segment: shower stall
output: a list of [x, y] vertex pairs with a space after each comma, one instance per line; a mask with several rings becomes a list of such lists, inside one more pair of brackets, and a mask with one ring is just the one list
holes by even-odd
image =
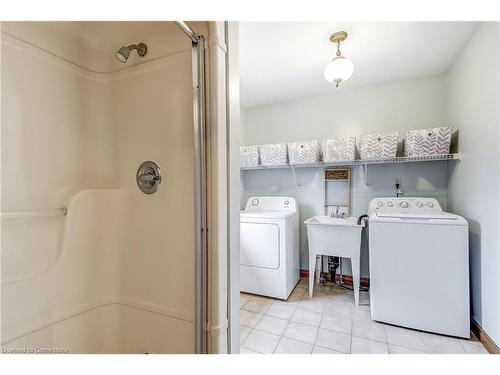
[[209, 23], [139, 22], [2, 22], [1, 38], [1, 345], [4, 352], [97, 353], [201, 353], [206, 351], [206, 262], [204, 258], [206, 248], [205, 104], [204, 36], [208, 35]]

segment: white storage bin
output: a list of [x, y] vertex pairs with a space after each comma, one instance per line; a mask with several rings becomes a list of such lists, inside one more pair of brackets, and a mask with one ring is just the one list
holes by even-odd
[[373, 159], [390, 159], [396, 157], [398, 145], [398, 132], [391, 132], [389, 133], [380, 133], [365, 135], [359, 137], [358, 149], [362, 160]]
[[240, 167], [254, 167], [259, 165], [259, 153], [258, 146], [254, 145], [256, 146], [246, 146], [240, 147]]
[[453, 131], [453, 127], [449, 126], [435, 128], [412, 130], [409, 131], [404, 141], [404, 152], [405, 156], [416, 156], [439, 155], [448, 154], [450, 149], [450, 145]]
[[270, 144], [260, 145], [259, 148], [261, 163], [261, 165], [266, 166], [271, 166], [284, 165], [288, 163], [287, 145], [283, 143], [278, 144]]
[[320, 161], [320, 146], [319, 142], [315, 141], [310, 141], [306, 142], [296, 142], [288, 144], [288, 152], [289, 160], [290, 164], [306, 164], [318, 162]]
[[351, 161], [355, 159], [355, 137], [340, 137], [342, 138], [328, 139], [324, 140], [322, 145], [323, 153], [323, 162], [330, 162]]

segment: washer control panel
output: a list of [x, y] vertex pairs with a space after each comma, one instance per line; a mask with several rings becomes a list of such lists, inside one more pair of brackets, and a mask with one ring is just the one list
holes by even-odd
[[368, 214], [369, 216], [374, 212], [397, 213], [411, 213], [434, 214], [439, 214], [443, 212], [439, 202], [434, 198], [412, 197], [387, 197], [385, 198], [378, 198], [372, 199], [369, 205]]
[[284, 197], [262, 196], [257, 197], [252, 197], [248, 199], [246, 205], [245, 210], [273, 211], [280, 211], [293, 212], [297, 211], [297, 204], [295, 198], [291, 197]]

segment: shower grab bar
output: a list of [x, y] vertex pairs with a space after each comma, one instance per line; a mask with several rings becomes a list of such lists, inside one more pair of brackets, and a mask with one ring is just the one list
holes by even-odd
[[67, 207], [62, 207], [60, 208], [52, 209], [36, 211], [21, 211], [1, 212], [1, 219], [22, 219], [29, 218], [27, 219], [45, 218], [50, 217], [65, 216], [67, 213]]

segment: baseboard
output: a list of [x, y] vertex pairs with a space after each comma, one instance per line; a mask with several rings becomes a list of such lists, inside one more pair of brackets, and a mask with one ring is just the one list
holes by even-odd
[[[360, 277], [360, 286], [364, 288], [368, 288], [369, 286], [369, 278], [364, 277]], [[353, 286], [352, 285], [352, 276], [350, 275], [342, 275], [342, 280], [345, 284]], [[308, 270], [302, 269], [300, 271], [300, 277], [307, 278], [309, 274]], [[322, 274], [326, 279], [330, 281], [330, 274], [328, 273], [322, 273]], [[336, 275], [336, 281], [340, 281], [340, 275]]]
[[481, 343], [490, 354], [500, 354], [500, 348], [496, 344], [488, 335], [476, 321], [472, 317], [471, 322], [471, 329], [472, 331]]

